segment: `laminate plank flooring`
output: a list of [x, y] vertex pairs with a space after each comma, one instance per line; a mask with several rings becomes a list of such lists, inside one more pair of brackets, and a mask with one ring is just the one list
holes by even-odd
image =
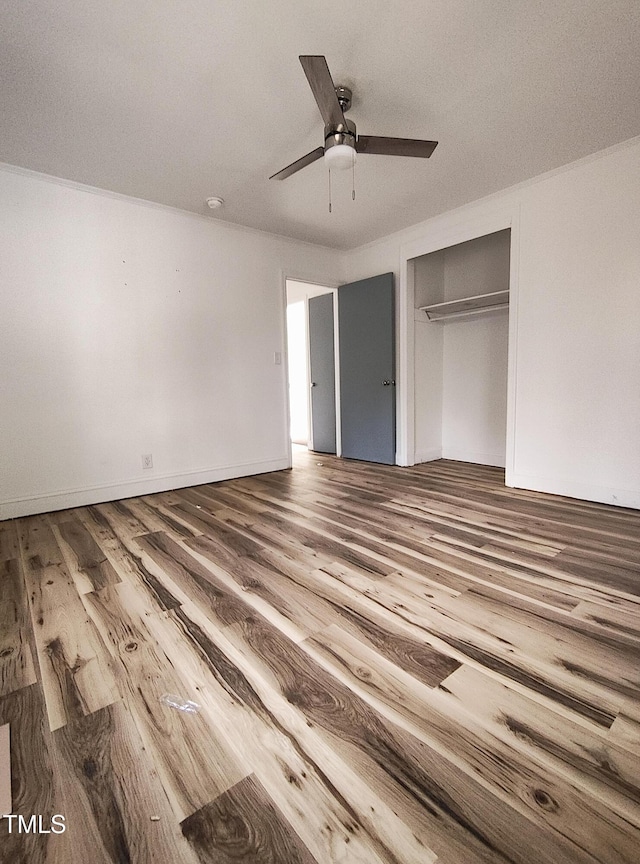
[[72, 717], [79, 717], [118, 701], [120, 694], [106, 649], [86, 612], [75, 584], [66, 566], [52, 529], [43, 517], [31, 517], [21, 520], [20, 536], [23, 549], [24, 576], [29, 597], [31, 615], [42, 683], [51, 731], [61, 727]]
[[6, 561], [11, 559], [18, 558], [20, 554], [20, 549], [15, 524], [12, 520], [7, 522], [0, 522], [0, 562]]
[[71, 722], [53, 733], [55, 768], [64, 799], [64, 809], [74, 817], [69, 820], [67, 839], [71, 847], [71, 860], [82, 862], [140, 862], [146, 864], [168, 860], [196, 864], [197, 859], [183, 836], [159, 777], [139, 735], [134, 719], [126, 704], [121, 702]]
[[109, 584], [117, 584], [120, 580], [116, 571], [96, 542], [79, 519], [60, 522], [53, 529], [70, 571], [77, 585], [79, 593], [87, 593], [94, 590], [99, 590]]
[[0, 696], [37, 682], [29, 641], [30, 625], [26, 589], [22, 575], [20, 561], [16, 557], [0, 563]]
[[[60, 779], [56, 770], [53, 738], [49, 725], [43, 691], [40, 684], [32, 684], [0, 698], [0, 724], [9, 724], [10, 729], [12, 798], [13, 814], [22, 815], [28, 823], [32, 815], [42, 816], [44, 827], [48, 828], [51, 816], [66, 813]], [[8, 820], [3, 818], [0, 828], [0, 861], [9, 864], [67, 864], [73, 860], [68, 834], [19, 832], [14, 824], [9, 832]]]
[[[185, 818], [243, 777], [242, 769], [238, 767], [228, 745], [199, 714], [190, 715], [171, 708], [163, 702], [163, 697], [170, 696], [188, 700], [179, 666], [168, 657], [161, 642], [154, 638], [152, 629], [154, 614], [149, 614], [136, 596], [136, 589], [116, 586], [86, 596], [91, 616], [116, 659], [127, 701], [145, 746], [153, 756], [153, 763], [163, 779], [165, 789], [180, 819]], [[168, 643], [174, 635], [167, 627], [165, 631]]]
[[183, 821], [182, 830], [197, 851], [202, 864], [232, 864], [239, 860], [260, 864], [282, 861], [288, 864], [314, 864], [314, 860], [310, 853], [281, 815], [264, 789], [254, 776], [245, 778], [214, 801]]
[[0, 820], [0, 860], [9, 864], [125, 864], [437, 864], [638, 864], [640, 842], [640, 512], [505, 488], [500, 469], [443, 461], [403, 469], [299, 452], [292, 470], [0, 523], [0, 726], [10, 726], [13, 812], [23, 816], [65, 814], [64, 834], [8, 831], [8, 820]]

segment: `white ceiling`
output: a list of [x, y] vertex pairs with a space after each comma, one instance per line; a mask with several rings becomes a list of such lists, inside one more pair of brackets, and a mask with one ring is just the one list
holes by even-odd
[[[0, 161], [204, 214], [208, 195], [223, 196], [226, 206], [210, 216], [318, 243], [348, 249], [640, 134], [640, 0], [269, 0], [112, 0], [87, 4], [76, 0], [21, 0], [3, 5], [0, 14]], [[431, 160], [361, 155], [356, 168], [356, 202], [351, 201], [350, 173], [333, 172], [333, 213], [327, 213], [327, 172], [322, 160], [284, 181], [268, 181], [268, 176], [322, 143], [323, 124], [297, 57], [301, 54], [325, 54], [335, 82], [355, 89], [351, 116], [362, 134], [438, 139], [440, 143]]]

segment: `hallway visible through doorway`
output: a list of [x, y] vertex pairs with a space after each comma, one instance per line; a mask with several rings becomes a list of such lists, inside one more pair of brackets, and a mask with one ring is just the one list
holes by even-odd
[[338, 367], [337, 356], [335, 288], [286, 279], [287, 314], [287, 359], [288, 365], [290, 436], [292, 443], [302, 445], [311, 450], [335, 454], [339, 452], [338, 442], [337, 403], [338, 385], [336, 371]]

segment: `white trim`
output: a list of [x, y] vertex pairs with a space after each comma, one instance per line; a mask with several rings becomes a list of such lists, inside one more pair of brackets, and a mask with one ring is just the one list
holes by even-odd
[[[10, 164], [0, 162], [0, 172], [14, 174], [110, 199], [129, 203], [160, 211], [188, 216], [217, 226], [242, 232], [255, 234], [297, 245], [307, 246], [312, 248], [328, 250], [335, 253], [342, 253], [346, 251], [340, 247], [323, 245], [281, 234], [226, 220], [208, 213], [202, 213], [113, 191]], [[298, 281], [309, 281], [302, 279]]]
[[[313, 278], [302, 275], [292, 275], [289, 271], [280, 270], [286, 289], [286, 282], [289, 281], [301, 283], [328, 289], [327, 293], [331, 290], [337, 289], [342, 283], [334, 280], [320, 281], [316, 278]], [[339, 250], [330, 250], [334, 252]]]
[[429, 450], [416, 452], [414, 464], [424, 463], [441, 459], [443, 459], [442, 450], [438, 448], [434, 448]]
[[463, 450], [451, 449], [443, 448], [442, 454], [441, 458], [454, 461], [504, 468], [505, 464], [504, 454], [500, 454], [480, 452], [471, 452]]
[[143, 479], [137, 478], [120, 481], [114, 484], [103, 484], [41, 494], [18, 499], [13, 499], [0, 503], [0, 520], [83, 506], [130, 497], [134, 497], [241, 477], [283, 470], [290, 468], [289, 460], [286, 455], [279, 458], [257, 462], [249, 462], [161, 475]]
[[334, 344], [334, 379], [335, 401], [336, 433], [336, 456], [341, 457], [342, 453], [341, 426], [341, 406], [340, 383], [340, 358], [339, 335], [338, 298], [338, 287], [332, 289], [333, 297]]
[[595, 162], [621, 151], [632, 148], [640, 143], [640, 135], [613, 145], [607, 148], [588, 155], [507, 187], [503, 187], [481, 198], [468, 201], [452, 209], [446, 209], [395, 232], [378, 237], [350, 249], [341, 248], [342, 252], [349, 254], [359, 253], [383, 244], [396, 242], [401, 245], [405, 242], [409, 242], [410, 237], [426, 233], [432, 225], [448, 217], [464, 217], [467, 212], [473, 208], [486, 206], [506, 195], [516, 195], [521, 191], [553, 177], [569, 171], [575, 168]]
[[420, 237], [401, 245], [400, 252], [402, 261], [418, 257], [510, 228], [516, 206], [513, 201], [488, 211], [459, 213], [454, 211], [431, 221], [430, 225], [425, 227], [425, 233]]
[[402, 466], [411, 466], [416, 462], [415, 447], [415, 362], [414, 313], [414, 263], [409, 259], [403, 261], [400, 249], [398, 300], [397, 304], [398, 318], [395, 331], [398, 335], [396, 389], [396, 463]]
[[512, 474], [510, 486], [521, 489], [557, 495], [616, 506], [640, 510], [640, 490], [622, 489], [595, 485], [566, 478], [521, 474]]
[[[577, 167], [606, 158], [610, 155], [635, 146], [640, 142], [640, 135], [626, 140], [510, 186], [504, 187], [481, 198], [468, 201], [453, 209], [446, 209], [395, 232], [374, 238], [358, 246], [347, 248], [341, 246], [318, 244], [290, 236], [227, 221], [209, 214], [203, 214], [97, 187], [11, 164], [0, 162], [0, 171], [29, 177], [62, 186], [117, 200], [129, 202], [156, 209], [179, 213], [212, 223], [289, 242], [314, 248], [331, 250], [341, 255], [351, 255], [378, 246], [382, 243], [397, 242], [402, 245], [403, 239], [429, 230], [430, 224], [447, 217], [462, 215], [471, 208], [483, 206], [505, 195], [513, 194]], [[303, 277], [288, 277], [298, 281], [314, 281]]]
[[281, 300], [282, 304], [281, 313], [281, 320], [283, 329], [282, 360], [284, 368], [284, 373], [282, 377], [283, 385], [283, 402], [285, 409], [285, 429], [284, 433], [285, 437], [285, 445], [287, 449], [288, 463], [287, 467], [292, 469], [293, 463], [293, 454], [291, 436], [291, 414], [289, 392], [288, 330], [287, 321], [288, 296], [287, 293], [287, 280], [282, 270], [281, 272]]
[[510, 234], [510, 253], [508, 341], [507, 377], [506, 435], [504, 464], [505, 470], [505, 486], [513, 486], [512, 478], [515, 472], [516, 425], [517, 409], [517, 375], [519, 318], [518, 314], [519, 298], [520, 248], [521, 230], [521, 205], [519, 201], [514, 203]]

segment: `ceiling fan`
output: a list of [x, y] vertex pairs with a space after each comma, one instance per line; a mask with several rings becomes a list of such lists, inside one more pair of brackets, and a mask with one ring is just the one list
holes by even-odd
[[324, 156], [329, 168], [343, 169], [351, 167], [355, 164], [357, 153], [362, 153], [429, 158], [439, 142], [413, 139], [356, 135], [356, 125], [343, 115], [351, 106], [352, 91], [346, 87], [334, 85], [325, 56], [319, 55], [300, 55], [300, 60], [324, 122], [324, 146], [319, 147], [292, 163], [269, 178], [283, 180]]

